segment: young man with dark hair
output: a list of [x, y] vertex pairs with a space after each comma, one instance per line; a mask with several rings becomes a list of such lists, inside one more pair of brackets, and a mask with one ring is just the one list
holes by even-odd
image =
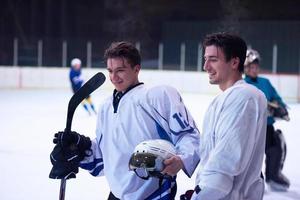
[[[141, 67], [141, 59], [139, 51], [131, 43], [125, 42], [117, 42], [112, 44], [105, 52], [104, 59], [105, 57], [110, 80], [115, 88], [112, 96], [105, 100], [99, 109], [96, 132], [96, 139], [92, 140], [75, 132], [68, 133], [60, 132], [55, 135], [55, 144], [63, 146], [66, 150], [71, 144], [78, 146], [79, 151], [74, 153], [79, 155], [78, 162], [68, 163], [66, 168], [62, 163], [54, 162], [53, 171], [52, 177], [63, 177], [67, 176], [71, 173], [76, 174], [78, 171], [78, 166], [89, 171], [92, 175], [97, 176], [105, 175], [111, 191], [108, 199], [136, 200], [141, 199], [174, 199], [176, 194], [176, 174], [181, 169], [190, 177], [193, 173], [199, 161], [197, 150], [199, 146], [199, 132], [192, 117], [184, 104], [180, 95], [174, 88], [167, 86], [159, 86], [147, 88], [138, 78]], [[161, 172], [159, 173], [169, 178], [146, 177], [149, 179], [145, 181], [136, 175], [142, 176], [143, 174], [129, 170], [129, 161], [137, 145], [144, 141], [153, 139], [163, 139], [168, 141], [175, 146], [176, 154], [162, 162], [158, 159], [147, 161], [151, 155], [143, 157], [142, 160], [135, 160], [135, 164], [140, 164], [146, 170], [157, 165], [164, 166]], [[70, 155], [74, 155], [71, 149]]]
[[[223, 92], [212, 101], [207, 110], [203, 123], [203, 131], [201, 137], [201, 141], [199, 154], [201, 157], [200, 165], [196, 180], [196, 187], [192, 194], [191, 199], [196, 200], [208, 199], [211, 200], [259, 200], [263, 198], [264, 188], [264, 182], [261, 176], [261, 172], [264, 154], [266, 122], [267, 118], [267, 103], [263, 93], [253, 86], [245, 82], [242, 78], [243, 66], [245, 60], [247, 47], [243, 39], [238, 36], [227, 33], [215, 33], [206, 36], [204, 40], [203, 45], [205, 51], [204, 56], [205, 61], [204, 68], [208, 75], [210, 84], [217, 84]], [[181, 199], [189, 199], [188, 195], [192, 193], [186, 193]]]

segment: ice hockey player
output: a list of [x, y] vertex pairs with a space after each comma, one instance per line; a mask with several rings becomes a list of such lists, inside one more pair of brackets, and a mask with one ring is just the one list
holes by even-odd
[[264, 192], [264, 182], [261, 173], [263, 162], [265, 142], [265, 135], [267, 115], [267, 101], [262, 92], [255, 87], [245, 82], [242, 77], [247, 47], [245, 41], [237, 35], [226, 33], [214, 33], [206, 36], [203, 42], [204, 54], [204, 70], [208, 73], [209, 83], [218, 85], [222, 92], [211, 103], [208, 108], [204, 117], [200, 149], [201, 160], [199, 164], [196, 180], [196, 186], [193, 192], [187, 191], [180, 199], [205, 200], [262, 200]]
[[245, 63], [245, 81], [255, 86], [263, 92], [267, 98], [268, 104], [269, 115], [267, 120], [266, 143], [266, 147], [265, 152], [266, 156], [265, 165], [265, 179], [267, 183], [271, 190], [280, 191], [285, 191], [290, 187], [290, 183], [287, 177], [282, 173], [282, 169], [284, 164], [286, 153], [286, 144], [283, 136], [280, 129], [276, 130], [274, 129], [275, 118], [279, 118], [289, 120], [288, 112], [286, 108], [286, 104], [284, 103], [274, 87], [272, 85], [270, 81], [266, 78], [258, 76], [261, 58], [259, 54], [256, 50], [252, 49], [248, 49], [246, 58]]
[[[74, 93], [78, 91], [81, 86], [83, 85], [84, 81], [83, 77], [82, 79], [81, 68], [81, 61], [79, 58], [75, 58], [71, 60], [71, 66], [70, 70], [69, 77], [71, 83], [72, 89]], [[82, 102], [83, 107], [91, 116], [91, 113], [88, 107], [88, 105], [95, 114], [96, 114], [96, 111], [93, 103], [92, 102], [90, 95]]]
[[[133, 44], [124, 41], [112, 43], [106, 51], [104, 56], [110, 80], [115, 88], [111, 97], [105, 100], [99, 110], [98, 115], [96, 131], [96, 138], [92, 141], [88, 138], [75, 132], [66, 133], [62, 132], [55, 134], [54, 142], [57, 143], [51, 155], [51, 159], [53, 166], [50, 176], [60, 178], [64, 177], [69, 178], [74, 177], [78, 170], [78, 166], [89, 171], [93, 176], [105, 176], [108, 182], [111, 191], [108, 198], [110, 200], [120, 199], [127, 200], [174, 199], [176, 194], [177, 187], [176, 180], [176, 175], [178, 171], [183, 170], [189, 178], [193, 173], [199, 161], [198, 151], [200, 134], [190, 113], [184, 104], [183, 100], [177, 90], [169, 86], [157, 86], [148, 88], [140, 81], [138, 77], [141, 67], [141, 59], [140, 54]], [[146, 181], [137, 176], [134, 171], [130, 170], [128, 164], [136, 146], [145, 140], [160, 139], [167, 140], [175, 146], [176, 154], [164, 160], [161, 173], [172, 178], [166, 178], [160, 183], [159, 179], [155, 177], [150, 177]]]

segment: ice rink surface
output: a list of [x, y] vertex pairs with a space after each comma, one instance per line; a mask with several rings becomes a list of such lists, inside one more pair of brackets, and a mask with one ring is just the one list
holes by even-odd
[[[1, 124], [0, 129], [0, 169], [1, 175], [0, 200], [49, 200], [58, 199], [60, 180], [53, 180], [48, 178], [51, 166], [49, 155], [54, 146], [52, 142], [53, 134], [65, 128], [67, 107], [68, 102], [72, 94], [69, 90], [59, 90], [55, 89], [43, 90], [6, 90], [2, 89], [0, 92], [0, 120]], [[283, 172], [291, 180], [291, 186], [288, 192], [283, 193], [271, 192], [266, 187], [264, 200], [292, 200], [300, 199], [300, 155], [299, 151], [300, 145], [300, 104], [296, 104], [288, 103], [291, 122], [279, 121], [274, 125], [283, 131], [287, 144], [287, 157]], [[104, 177], [93, 177], [81, 169], [76, 179], [67, 180], [66, 196], [66, 200], [106, 200], [109, 192], [109, 187]], [[181, 93], [186, 104], [196, 121], [201, 131], [203, 115], [209, 103], [213, 97], [204, 95], [187, 93]], [[83, 107], [79, 106], [76, 111], [74, 116], [72, 129], [82, 134], [89, 135], [92, 139], [95, 135], [95, 130], [96, 116], [88, 116]], [[178, 196], [187, 190], [194, 187], [194, 176], [190, 179], [180, 172], [178, 175]], [[93, 101], [97, 107], [102, 100], [111, 93], [100, 89], [92, 94]]]

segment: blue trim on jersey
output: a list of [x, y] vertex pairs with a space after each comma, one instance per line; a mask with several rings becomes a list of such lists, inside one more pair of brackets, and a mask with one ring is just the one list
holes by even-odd
[[149, 196], [146, 198], [145, 199], [145, 200], [149, 200], [156, 199], [159, 197], [160, 200], [170, 200], [172, 196], [176, 196], [172, 193], [176, 193], [176, 190], [172, 190], [172, 188], [176, 187], [176, 177], [174, 177], [171, 181], [167, 179], [165, 179], [165, 180], [161, 186]]
[[168, 141], [172, 143], [171, 139], [166, 131], [155, 121], [156, 127], [156, 129], [160, 138]]
[[98, 146], [101, 153], [100, 144], [102, 140], [103, 135], [101, 134], [100, 138], [98, 142]]
[[102, 164], [98, 166], [92, 171], [90, 171], [90, 174], [94, 176], [95, 176], [99, 175], [102, 170], [103, 170], [104, 166], [103, 164]]
[[[174, 131], [170, 128], [170, 132], [174, 135], [178, 136], [179, 135], [188, 132], [186, 133], [191, 133], [195, 130], [194, 129], [192, 126], [190, 129], [181, 131], [178, 132]], [[177, 121], [179, 124], [183, 129], [189, 126], [191, 125], [187, 122], [185, 120], [183, 125], [183, 122], [177, 120]], [[154, 107], [155, 112], [169, 125], [168, 119], [167, 121]], [[184, 106], [185, 110], [185, 112], [187, 120], [188, 120], [188, 115], [187, 110]], [[187, 126], [184, 126], [185, 125]]]
[[91, 171], [92, 170], [98, 165], [99, 165], [101, 162], [103, 166], [103, 159], [101, 158], [97, 159], [94, 159], [93, 162], [85, 163], [80, 163], [80, 167], [87, 170]]
[[103, 163], [103, 159], [101, 158], [99, 159], [94, 159], [93, 162], [85, 163], [80, 163], [80, 167], [86, 170], [88, 170], [91, 175], [95, 176], [99, 175], [99, 173], [103, 170], [104, 166]]
[[164, 120], [168, 123], [168, 120], [163, 117], [158, 111], [159, 110], [157, 110], [154, 108], [153, 108], [156, 113]]
[[[189, 117], [188, 112], [186, 108], [187, 107], [184, 107], [187, 120], [188, 121], [189, 121]], [[189, 123], [186, 123], [186, 126], [189, 126]]]
[[194, 130], [195, 129], [191, 127], [190, 129], [177, 132], [174, 131], [170, 129], [170, 132], [175, 135], [176, 135], [176, 136], [181, 134], [192, 133]]
[[[147, 110], [140, 105], [141, 107], [145, 112], [154, 122], [156, 126], [156, 129], [158, 134], [161, 139], [164, 139], [172, 143], [173, 143], [170, 137], [169, 136], [169, 135], [162, 127], [159, 123], [159, 121], [158, 123]], [[164, 119], [162, 116], [161, 117]]]
[[[169, 135], [151, 115], [147, 110], [140, 105], [141, 107], [150, 118], [155, 122], [156, 126], [156, 128], [161, 139], [164, 139], [170, 141], [172, 143], [171, 139], [170, 139]], [[191, 125], [189, 123], [185, 122], [186, 125], [191, 127], [189, 128], [191, 129], [180, 131], [179, 132], [173, 131], [170, 127], [170, 131], [172, 134], [177, 136], [181, 134], [192, 133], [194, 130], [194, 128], [190, 126]], [[154, 108], [153, 108], [156, 113], [169, 125], [168, 121]], [[186, 108], [185, 109], [186, 113], [186, 117], [188, 118], [188, 116]]]

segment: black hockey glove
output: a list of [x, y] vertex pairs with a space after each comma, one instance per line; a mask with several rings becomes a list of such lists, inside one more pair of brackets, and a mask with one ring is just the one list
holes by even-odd
[[275, 118], [283, 119], [284, 120], [288, 121], [290, 120], [288, 111], [286, 107], [282, 105], [275, 101], [273, 102], [268, 102], [268, 108], [269, 114]]
[[190, 200], [194, 192], [194, 190], [189, 190], [185, 192], [185, 194], [180, 195], [180, 200]]
[[201, 190], [199, 186], [200, 185], [197, 185], [194, 190], [187, 190], [185, 193], [185, 194], [180, 195], [180, 200], [190, 200], [192, 197], [193, 193], [194, 193], [198, 194]]
[[55, 179], [63, 179], [76, 178], [76, 174], [78, 173], [79, 163], [80, 165], [80, 159], [78, 155], [79, 154], [78, 150], [75, 150], [68, 147], [63, 148], [60, 144], [56, 144], [54, 148], [50, 155], [50, 159], [53, 166], [49, 175], [50, 178]]
[[72, 131], [73, 132], [59, 132], [55, 134], [53, 141], [56, 145], [51, 153], [50, 158], [53, 167], [50, 173], [49, 177], [55, 179], [64, 179], [75, 178], [78, 171], [79, 166], [80, 162], [84, 159], [84, 157], [92, 154], [91, 147], [91, 141], [89, 138]]
[[87, 156], [91, 155], [92, 152], [90, 148], [91, 148], [91, 142], [90, 138], [83, 135], [78, 134], [77, 132], [72, 131], [70, 132], [59, 132], [54, 135], [53, 143], [56, 144], [58, 144], [62, 146], [62, 148], [68, 148], [77, 152], [79, 157], [80, 161], [84, 159], [85, 156]]

